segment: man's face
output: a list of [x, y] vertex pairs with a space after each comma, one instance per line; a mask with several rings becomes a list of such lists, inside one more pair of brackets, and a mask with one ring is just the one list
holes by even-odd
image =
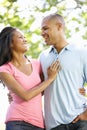
[[56, 41], [58, 37], [58, 31], [57, 26], [55, 22], [55, 21], [50, 20], [46, 19], [45, 18], [42, 22], [41, 28], [42, 32], [41, 34], [43, 37], [47, 45], [55, 45], [56, 43]]

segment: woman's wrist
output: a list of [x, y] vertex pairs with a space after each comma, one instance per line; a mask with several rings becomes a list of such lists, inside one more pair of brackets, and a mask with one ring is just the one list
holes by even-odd
[[54, 79], [50, 77], [49, 76], [47, 80], [51, 83]]

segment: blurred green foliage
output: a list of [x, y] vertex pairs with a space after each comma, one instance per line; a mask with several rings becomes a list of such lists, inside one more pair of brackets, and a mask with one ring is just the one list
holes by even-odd
[[[87, 39], [87, 29], [85, 28], [87, 25], [87, 0], [83, 1], [83, 0], [74, 0], [75, 6], [67, 6], [67, 4], [66, 0], [42, 0], [44, 1], [40, 0], [42, 4], [40, 7], [36, 4], [37, 5], [31, 6], [29, 5], [27, 9], [25, 8], [24, 10], [20, 10], [20, 8], [17, 2], [19, 0], [2, 0], [4, 1], [0, 2], [0, 28], [4, 27], [5, 26], [11, 26], [16, 27], [22, 31], [24, 32], [25, 36], [27, 39], [30, 47], [28, 53], [27, 51], [27, 55], [29, 55], [34, 58], [37, 58], [41, 51], [43, 51], [46, 47], [40, 33], [40, 24], [39, 27], [37, 25], [40, 23], [37, 23], [35, 29], [32, 29], [32, 27], [36, 20], [40, 21], [40, 16], [43, 17], [44, 15], [45, 14], [51, 12], [52, 14], [52, 10], [54, 11], [55, 9], [55, 12], [63, 15], [65, 19], [68, 26], [73, 20], [73, 31], [66, 25], [66, 31], [65, 29], [66, 35], [66, 37], [69, 38], [71, 37], [72, 33], [74, 31], [76, 33], [80, 31], [80, 28], [78, 27], [82, 26], [85, 30], [85, 31], [82, 36], [83, 39]], [[77, 16], [72, 14], [72, 12], [74, 12], [73, 14], [75, 14], [75, 11], [77, 12], [78, 10], [78, 14]], [[24, 11], [26, 12], [25, 16], [21, 16], [20, 14], [24, 13]], [[77, 27], [76, 25], [77, 22]], [[21, 2], [23, 2], [22, 0]], [[74, 23], [75, 21], [75, 25]], [[40, 15], [37, 15], [38, 14]]]

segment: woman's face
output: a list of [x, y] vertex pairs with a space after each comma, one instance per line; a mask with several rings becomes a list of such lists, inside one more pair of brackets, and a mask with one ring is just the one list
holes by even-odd
[[13, 33], [12, 42], [11, 47], [12, 51], [14, 51], [20, 53], [25, 53], [28, 49], [28, 45], [26, 40], [24, 36], [19, 30], [15, 30]]

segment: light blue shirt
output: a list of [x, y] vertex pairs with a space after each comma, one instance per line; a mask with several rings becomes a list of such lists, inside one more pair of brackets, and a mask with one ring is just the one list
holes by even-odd
[[81, 113], [86, 110], [86, 98], [82, 95], [79, 92], [79, 88], [83, 87], [85, 82], [87, 82], [87, 50], [84, 48], [79, 48], [77, 47], [73, 44], [68, 44], [65, 48], [61, 49], [63, 50], [58, 54], [56, 50], [52, 47], [46, 50], [40, 54], [40, 60], [42, 67], [43, 72], [46, 80], [47, 78], [47, 69], [52, 62], [57, 59], [59, 59], [61, 65], [61, 69], [56, 78], [50, 86], [45, 90], [44, 95], [45, 119], [45, 121], [46, 129], [49, 130], [61, 124], [67, 124], [71, 122]]

